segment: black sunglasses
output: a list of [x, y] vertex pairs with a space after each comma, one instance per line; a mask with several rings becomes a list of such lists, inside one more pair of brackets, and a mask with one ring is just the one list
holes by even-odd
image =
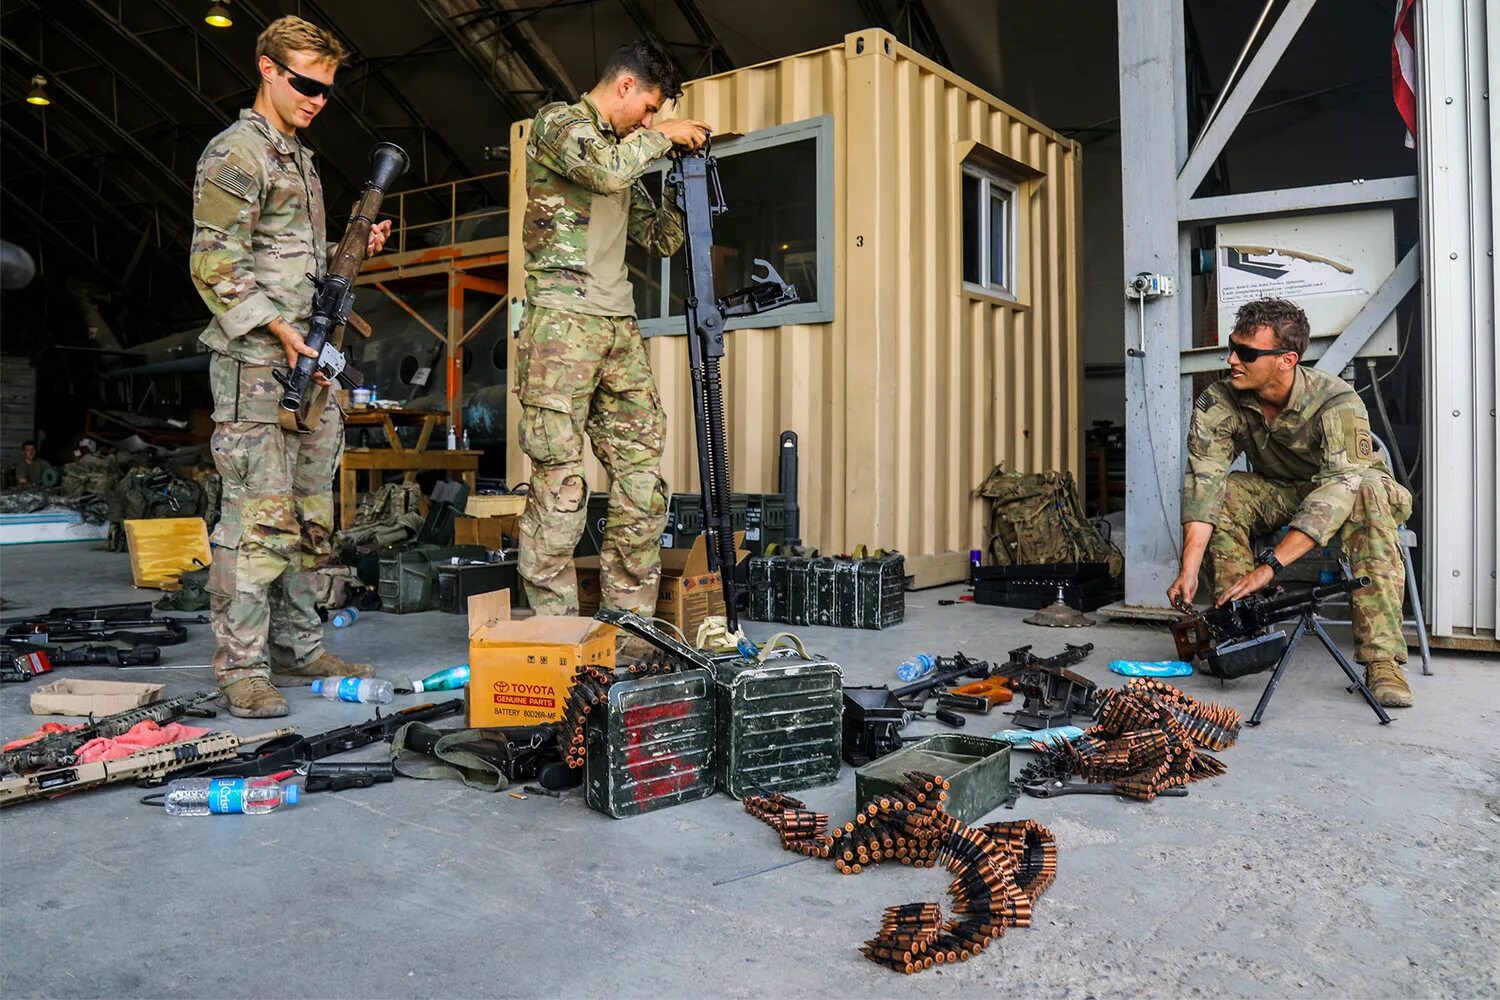
[[1226, 354], [1234, 354], [1243, 362], [1249, 364], [1264, 356], [1281, 355], [1294, 352], [1289, 349], [1262, 349], [1242, 345], [1230, 340]]
[[300, 94], [312, 98], [322, 96], [331, 99], [334, 89], [334, 84], [322, 82], [294, 71], [288, 66], [273, 57], [267, 57], [287, 74], [289, 85]]

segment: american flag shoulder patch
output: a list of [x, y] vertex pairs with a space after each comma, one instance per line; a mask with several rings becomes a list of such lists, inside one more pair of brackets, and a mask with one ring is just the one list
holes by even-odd
[[1194, 405], [1199, 410], [1206, 413], [1215, 405], [1216, 398], [1211, 391], [1206, 389], [1196, 400]]
[[209, 175], [209, 180], [242, 199], [248, 199], [254, 182], [249, 172], [235, 163], [226, 161], [218, 165]]

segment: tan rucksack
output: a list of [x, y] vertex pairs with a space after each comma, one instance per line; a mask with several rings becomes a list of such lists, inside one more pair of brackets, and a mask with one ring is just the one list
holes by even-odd
[[1071, 472], [1050, 471], [1038, 474], [1008, 473], [998, 464], [975, 493], [991, 502], [990, 536], [986, 554], [993, 565], [1027, 565], [1087, 562], [1107, 562], [1111, 576], [1123, 574], [1123, 555], [1086, 519]]

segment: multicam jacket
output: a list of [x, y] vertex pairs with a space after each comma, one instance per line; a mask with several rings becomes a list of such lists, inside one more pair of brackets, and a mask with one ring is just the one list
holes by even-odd
[[281, 343], [265, 326], [278, 316], [305, 333], [315, 289], [307, 274], [322, 276], [327, 271], [327, 242], [323, 194], [311, 152], [296, 137], [284, 135], [256, 111], [242, 110], [238, 120], [210, 141], [198, 164], [194, 188], [194, 230], [189, 263], [192, 280], [214, 317], [199, 339], [214, 352], [248, 363], [285, 365], [286, 357]]
[[1290, 525], [1325, 545], [1351, 515], [1361, 479], [1372, 472], [1386, 477], [1385, 467], [1373, 451], [1367, 411], [1356, 391], [1342, 379], [1307, 367], [1297, 367], [1289, 403], [1271, 424], [1267, 424], [1254, 393], [1238, 391], [1227, 378], [1211, 385], [1196, 399], [1188, 442], [1188, 459], [1181, 500], [1181, 521], [1215, 523], [1223, 502], [1230, 463], [1243, 451], [1253, 472], [1273, 481], [1313, 484]]
[[653, 163], [671, 148], [671, 141], [658, 130], [640, 129], [621, 141], [587, 96], [574, 104], [554, 103], [539, 110], [527, 144], [526, 172], [528, 199], [523, 228], [527, 299], [531, 304], [577, 313], [602, 316], [635, 316], [634, 298], [625, 262], [626, 237], [660, 256], [671, 256], [684, 242], [683, 221], [671, 191], [665, 191], [661, 207], [656, 205], [641, 179]]

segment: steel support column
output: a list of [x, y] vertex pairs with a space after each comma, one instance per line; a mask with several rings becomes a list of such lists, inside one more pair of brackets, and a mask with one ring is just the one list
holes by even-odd
[[1188, 289], [1188, 238], [1177, 222], [1177, 177], [1187, 153], [1186, 88], [1183, 0], [1117, 0], [1121, 122], [1123, 257], [1126, 274], [1161, 273], [1178, 282], [1178, 294], [1146, 303], [1127, 302], [1123, 312], [1126, 347], [1134, 347], [1140, 337], [1145, 345], [1142, 357], [1127, 356], [1125, 365], [1127, 463], [1125, 604], [1152, 608], [1166, 604], [1165, 592], [1176, 574], [1180, 544], [1180, 473], [1183, 466], [1183, 397], [1190, 380], [1179, 373], [1179, 349], [1191, 344], [1191, 295]]

